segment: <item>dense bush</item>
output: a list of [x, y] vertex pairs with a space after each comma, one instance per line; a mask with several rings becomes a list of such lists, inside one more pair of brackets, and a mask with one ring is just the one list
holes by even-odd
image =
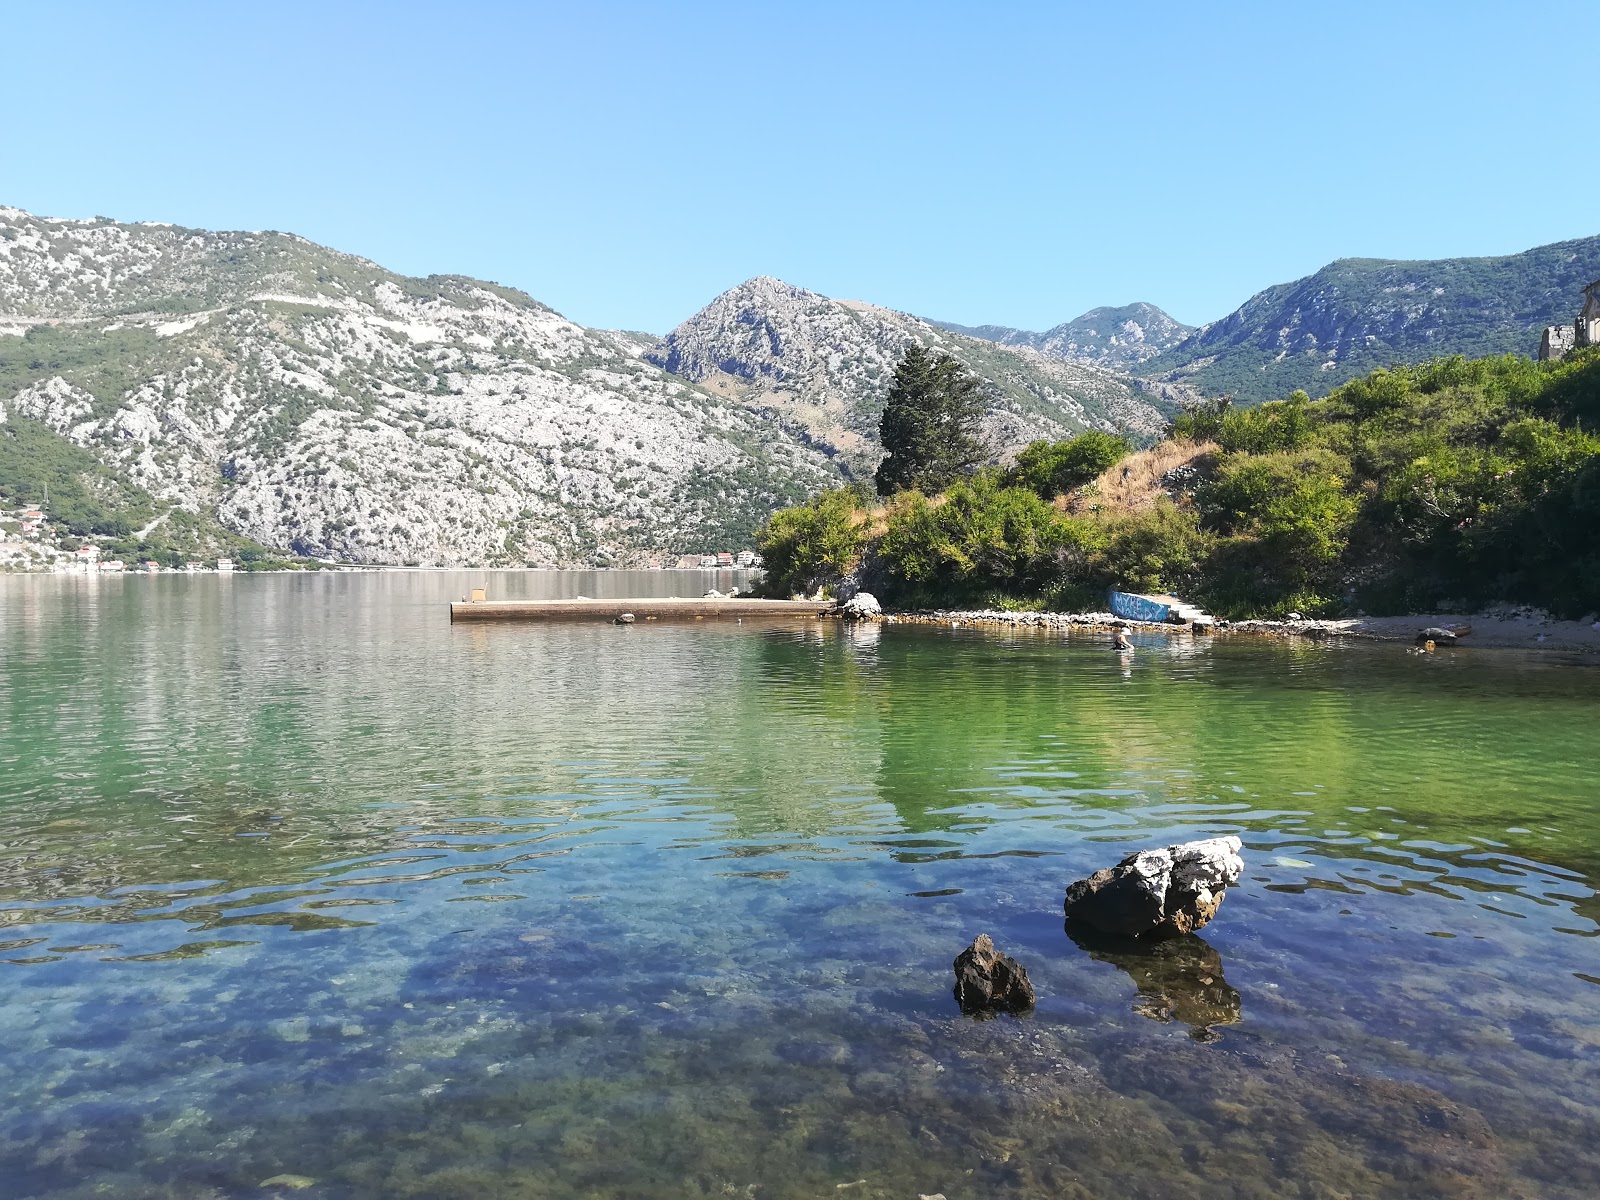
[[1084, 582], [1142, 592], [1192, 594], [1201, 582], [1214, 539], [1202, 529], [1194, 511], [1164, 500], [1147, 510], [1109, 515], [1101, 520], [1092, 555], [1085, 564], [1081, 576]]
[[1131, 446], [1125, 437], [1097, 431], [1088, 431], [1071, 439], [1054, 442], [1043, 440], [1033, 442], [1020, 451], [1010, 474], [1011, 481], [1020, 486], [1028, 488], [1047, 501], [1091, 482], [1130, 453]]
[[1224, 459], [1215, 479], [1198, 490], [1197, 502], [1209, 525], [1226, 534], [1248, 533], [1264, 543], [1275, 557], [1292, 560], [1298, 569], [1310, 570], [1334, 562], [1341, 555], [1360, 504], [1346, 489], [1349, 473], [1348, 462], [1324, 448], [1303, 451], [1234, 455]]
[[1045, 586], [1055, 569], [1057, 551], [1076, 539], [1076, 530], [1031, 489], [1005, 486], [995, 472], [985, 472], [948, 490], [934, 501], [917, 492], [903, 493], [889, 509], [887, 527], [876, 549], [889, 581], [903, 590], [963, 597], [979, 589], [1022, 593]]
[[1213, 436], [1225, 451], [1261, 454], [1298, 449], [1306, 445], [1312, 437], [1313, 425], [1308, 409], [1310, 398], [1304, 391], [1296, 391], [1286, 400], [1266, 403], [1253, 408], [1227, 410], [1217, 423]]
[[1172, 423], [1170, 432], [1173, 437], [1188, 439], [1198, 442], [1216, 439], [1232, 409], [1231, 397], [1220, 397], [1193, 400], [1184, 403]]
[[851, 571], [859, 560], [865, 538], [859, 507], [866, 498], [858, 488], [841, 488], [825, 492], [804, 504], [776, 512], [758, 534], [758, 546], [764, 561], [763, 589], [770, 595], [785, 597], [794, 594], [809, 594]]

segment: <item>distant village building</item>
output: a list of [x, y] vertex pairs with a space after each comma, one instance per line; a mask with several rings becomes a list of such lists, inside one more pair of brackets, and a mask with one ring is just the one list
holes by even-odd
[[1552, 361], [1560, 359], [1573, 350], [1600, 344], [1600, 280], [1596, 280], [1582, 289], [1585, 301], [1580, 313], [1571, 325], [1547, 327], [1542, 334], [1538, 357], [1540, 361]]

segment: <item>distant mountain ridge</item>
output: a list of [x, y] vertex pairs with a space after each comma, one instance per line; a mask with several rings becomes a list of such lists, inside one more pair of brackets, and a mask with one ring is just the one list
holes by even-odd
[[998, 325], [965, 326], [935, 321], [942, 328], [1067, 360], [1119, 367], [1151, 382], [1185, 387], [1202, 395], [1231, 395], [1245, 403], [1279, 398], [1300, 387], [1317, 397], [1375, 368], [1451, 355], [1535, 354], [1544, 327], [1569, 323], [1581, 305], [1581, 287], [1600, 277], [1600, 235], [1550, 244], [1513, 255], [1433, 260], [1340, 259], [1307, 277], [1260, 291], [1231, 314], [1196, 329], [1182, 325], [1151, 304], [1096, 309], [1041, 334]]
[[1343, 258], [1302, 279], [1265, 289], [1225, 318], [1205, 326], [1163, 354], [1142, 364], [1143, 372], [1211, 394], [1229, 393], [1246, 402], [1277, 398], [1298, 387], [1316, 395], [1378, 367], [1456, 354], [1479, 356], [1503, 353], [1534, 354], [1544, 326], [1570, 322], [1581, 303], [1581, 286], [1600, 277], [1600, 236], [1555, 243], [1507, 256], [1414, 261]]
[[869, 475], [878, 458], [876, 434], [886, 391], [896, 364], [908, 345], [917, 344], [951, 355], [988, 384], [990, 399], [987, 433], [997, 447], [1014, 447], [1038, 437], [1060, 438], [1089, 428], [1126, 430], [1141, 438], [1159, 435], [1170, 405], [1162, 392], [1120, 373], [962, 334], [914, 316], [861, 302], [836, 300], [769, 277], [756, 277], [722, 294], [643, 354], [646, 360], [677, 376], [771, 414], [808, 443], [835, 457], [853, 478]]
[[1051, 357], [1128, 371], [1182, 342], [1195, 328], [1182, 324], [1154, 305], [1138, 302], [1124, 306], [1095, 308], [1076, 318], [1039, 333], [995, 325], [968, 327], [941, 321], [932, 322], [943, 329], [1012, 346], [1028, 347]]

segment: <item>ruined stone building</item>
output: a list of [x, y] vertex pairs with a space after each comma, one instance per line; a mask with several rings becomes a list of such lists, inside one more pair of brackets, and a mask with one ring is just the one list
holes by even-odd
[[1572, 324], [1548, 327], [1543, 332], [1538, 355], [1539, 361], [1558, 360], [1574, 349], [1600, 344], [1600, 279], [1583, 288], [1584, 304], [1580, 313]]

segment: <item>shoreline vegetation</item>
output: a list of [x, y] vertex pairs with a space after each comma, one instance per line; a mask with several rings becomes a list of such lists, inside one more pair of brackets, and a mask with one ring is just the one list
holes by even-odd
[[[923, 380], [938, 376], [921, 362], [897, 373], [886, 413], [898, 423], [896, 452], [922, 456], [879, 472], [877, 497], [864, 484], [838, 488], [773, 515], [758, 535], [767, 595], [834, 595], [870, 590], [890, 613], [989, 612], [1061, 616], [1103, 610], [1107, 589], [1179, 595], [1228, 622], [1286, 622], [1351, 631], [1380, 616], [1436, 624], [1431, 614], [1540, 609], [1578, 629], [1600, 619], [1600, 384], [1600, 347], [1544, 364], [1516, 356], [1450, 358], [1371, 372], [1316, 401], [1300, 390], [1282, 400], [1242, 409], [1225, 399], [1194, 402], [1176, 415], [1163, 442], [1142, 449], [1101, 431], [1025, 447], [1009, 461], [970, 466], [969, 428], [947, 395], [929, 400], [925, 424], [908, 418]], [[953, 430], [961, 452], [940, 454], [943, 429]]]

